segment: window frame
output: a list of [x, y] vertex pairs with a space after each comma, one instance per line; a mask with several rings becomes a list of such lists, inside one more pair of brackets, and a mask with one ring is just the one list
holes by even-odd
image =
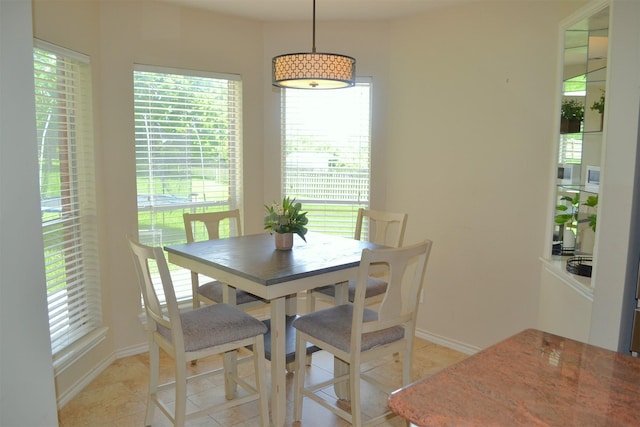
[[[37, 141], [45, 268], [51, 344], [54, 372], [56, 376], [104, 339], [108, 330], [102, 323], [101, 290], [99, 265], [95, 170], [91, 61], [89, 56], [34, 38], [34, 69]], [[55, 55], [56, 68], [51, 71], [45, 55]], [[47, 139], [52, 140], [54, 144], [47, 144]]]
[[[155, 246], [186, 242], [186, 237], [182, 220], [182, 212], [196, 213], [241, 208], [243, 188], [242, 173], [242, 130], [243, 126], [242, 101], [242, 80], [240, 75], [135, 64], [133, 74], [134, 108], [136, 156], [136, 185], [138, 197], [138, 228], [139, 240], [143, 243]], [[151, 99], [154, 95], [139, 92], [144, 84], [149, 82], [138, 81], [136, 76], [169, 80], [173, 77], [177, 79], [191, 80], [193, 90], [186, 89], [182, 92], [171, 92], [175, 102], [181, 96], [182, 104], [172, 104], [172, 110], [181, 110], [185, 117], [195, 120], [202, 111], [197, 110], [196, 97], [199, 82], [203, 85], [220, 85], [226, 81], [228, 92], [222, 97], [227, 103], [210, 98], [212, 109], [219, 108], [220, 115], [226, 117], [227, 127], [220, 130], [218, 135], [199, 133], [198, 128], [200, 123], [193, 123], [193, 134], [185, 130], [184, 123], [175, 122], [175, 132], [183, 131], [184, 141], [169, 142], [168, 147], [184, 147], [183, 158], [176, 154], [175, 160], [184, 161], [186, 173], [182, 178], [193, 182], [197, 177], [191, 172], [193, 152], [189, 150], [198, 149], [200, 154], [203, 188], [198, 195], [204, 199], [192, 198], [193, 194], [170, 194], [175, 200], [163, 204], [155, 185], [151, 183], [143, 184], [140, 142], [145, 139], [150, 154], [161, 145], [160, 141], [166, 134], [172, 116], [164, 109], [156, 109], [150, 103], [147, 107], [141, 104]], [[170, 266], [178, 302], [191, 301], [192, 291], [189, 271], [175, 266]], [[204, 169], [217, 171], [218, 177], [226, 174], [227, 186], [220, 192], [226, 199], [216, 199], [204, 189]], [[211, 156], [202, 151], [207, 147], [213, 150], [214, 144], [204, 146], [208, 138], [216, 138], [227, 143], [221, 156], [229, 160], [215, 167]], [[151, 181], [157, 168], [167, 167], [157, 155], [158, 161], [148, 167], [146, 171]], [[173, 216], [171, 224], [164, 222], [160, 225], [153, 219], [156, 215]], [[145, 112], [152, 118], [149, 122], [158, 123], [154, 134], [154, 124], [142, 123], [138, 116]], [[200, 227], [195, 230], [196, 240], [206, 238], [206, 230]], [[225, 223], [220, 237], [234, 235], [234, 229], [228, 229], [229, 225]], [[143, 211], [148, 213], [151, 227], [146, 228]], [[158, 173], [166, 179], [172, 171], [167, 169]], [[172, 235], [164, 232], [173, 228]], [[210, 116], [210, 123], [218, 119]], [[144, 185], [147, 193], [140, 191]], [[167, 114], [161, 120], [161, 112]], [[138, 98], [139, 94], [149, 98]], [[159, 281], [155, 280], [158, 286], [161, 292]], [[207, 83], [204, 79], [214, 79]], [[168, 90], [168, 86], [158, 91]], [[152, 153], [147, 160], [154, 158]]]
[[[371, 78], [357, 78], [355, 88], [318, 91], [294, 89], [282, 89], [281, 94], [281, 192], [283, 196], [291, 197], [302, 203], [303, 210], [309, 211], [309, 230], [347, 237], [353, 237], [355, 232], [355, 224], [359, 208], [369, 208], [371, 198], [372, 124], [373, 83]], [[287, 111], [287, 94], [301, 95], [326, 96], [345, 94], [345, 91], [367, 88], [366, 113], [360, 110], [353, 114], [357, 117], [360, 133], [365, 127], [366, 133], [349, 134], [350, 144], [362, 144], [362, 137], [366, 143], [366, 153], [353, 149], [351, 153], [347, 143], [340, 147], [329, 147], [330, 143], [314, 152], [312, 156], [300, 156], [292, 161], [289, 156], [295, 155], [297, 150], [287, 140], [288, 136], [301, 130], [291, 126]], [[316, 175], [318, 179], [318, 194], [324, 191], [326, 196], [329, 188], [339, 186], [332, 198], [314, 198], [310, 189], [295, 189], [290, 179], [296, 169], [302, 178]], [[340, 166], [343, 156], [349, 157], [359, 152], [361, 156], [350, 159], [356, 164], [366, 164], [366, 168]], [[331, 159], [326, 148], [336, 148], [336, 151], [347, 150]], [[354, 108], [346, 108], [339, 116], [341, 120], [358, 109]], [[309, 130], [310, 134], [299, 138], [314, 138], [313, 131]], [[368, 229], [364, 226], [362, 238], [366, 238]], [[352, 187], [344, 183], [361, 182]], [[344, 174], [344, 180], [340, 181], [339, 174]], [[324, 164], [319, 166], [315, 163], [320, 161]], [[349, 193], [358, 195], [349, 198]], [[318, 129], [324, 125], [319, 122]], [[305, 143], [301, 142], [298, 146], [302, 147]], [[340, 190], [343, 194], [337, 195]]]

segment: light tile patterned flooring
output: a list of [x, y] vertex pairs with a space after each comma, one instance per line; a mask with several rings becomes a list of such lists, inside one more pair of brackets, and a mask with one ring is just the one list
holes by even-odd
[[[58, 412], [60, 427], [97, 426], [139, 427], [144, 425], [148, 379], [148, 353], [118, 359], [102, 373], [77, 396]], [[466, 355], [421, 339], [415, 339], [413, 376], [414, 380], [430, 375], [449, 365], [464, 359]], [[292, 375], [287, 374], [287, 410], [286, 425], [307, 427], [348, 426], [348, 424], [311, 400], [304, 399], [303, 418], [300, 423], [292, 423], [293, 410]], [[258, 407], [256, 401], [233, 409], [190, 421], [186, 426], [259, 426]], [[188, 411], [196, 409], [202, 401], [209, 402], [211, 398], [224, 398], [224, 388], [221, 376], [190, 384], [188, 399]], [[388, 358], [368, 364], [364, 370], [374, 373], [378, 379], [395, 387], [400, 385], [401, 363]], [[307, 368], [307, 381], [318, 381], [332, 375], [333, 361], [331, 354], [323, 352], [314, 353], [311, 366]], [[386, 404], [386, 396], [370, 388], [363, 381], [363, 411], [370, 416], [382, 413]], [[168, 381], [173, 375], [172, 359], [161, 352], [161, 380]], [[219, 356], [199, 360], [197, 367], [189, 370], [222, 365]], [[153, 426], [170, 426], [169, 420], [156, 408]], [[397, 416], [381, 422], [379, 426], [405, 426], [404, 421]], [[240, 367], [240, 374], [250, 378], [253, 374], [252, 364], [245, 364]], [[331, 390], [327, 390], [327, 397], [336, 399]], [[171, 399], [173, 392], [167, 391], [165, 398]]]

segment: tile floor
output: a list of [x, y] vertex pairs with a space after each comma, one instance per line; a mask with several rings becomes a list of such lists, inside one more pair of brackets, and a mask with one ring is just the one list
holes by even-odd
[[[148, 353], [118, 359], [102, 373], [77, 396], [58, 412], [60, 427], [95, 426], [139, 427], [144, 425], [148, 379]], [[433, 374], [446, 366], [464, 359], [466, 355], [421, 339], [415, 339], [413, 378], [417, 379]], [[303, 409], [303, 420], [299, 423], [292, 423], [293, 395], [291, 387], [293, 375], [289, 374], [287, 378], [287, 426], [321, 427], [350, 425], [312, 401], [305, 399]], [[188, 422], [186, 426], [259, 426], [258, 403], [253, 402], [237, 408]], [[189, 390], [187, 410], [193, 410], [205, 399], [224, 398], [223, 379], [215, 377], [195, 383]], [[400, 385], [401, 364], [389, 358], [368, 364], [365, 369], [376, 374], [379, 380], [394, 386]], [[332, 356], [324, 352], [314, 354], [311, 366], [307, 368], [308, 379], [319, 381], [332, 374], [333, 364]], [[386, 404], [386, 396], [369, 388], [363, 382], [363, 411], [371, 416], [382, 413]], [[172, 378], [172, 359], [163, 354], [161, 366], [161, 381]], [[219, 356], [199, 360], [196, 369], [221, 364]], [[170, 426], [169, 422], [160, 411], [156, 409], [153, 426]], [[377, 424], [381, 426], [405, 426], [404, 421], [396, 416]], [[251, 363], [240, 367], [242, 376], [253, 376]], [[332, 399], [332, 390], [327, 390], [327, 397]], [[171, 399], [172, 393], [168, 391], [165, 398]], [[241, 371], [246, 368], [246, 374]]]

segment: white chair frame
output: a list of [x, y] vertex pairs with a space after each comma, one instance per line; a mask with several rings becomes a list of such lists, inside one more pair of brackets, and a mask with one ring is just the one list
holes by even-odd
[[[149, 390], [145, 425], [149, 426], [153, 420], [156, 405], [174, 426], [183, 426], [186, 420], [202, 417], [210, 413], [221, 411], [253, 401], [259, 400], [261, 426], [269, 426], [268, 398], [266, 384], [266, 370], [264, 354], [264, 330], [246, 338], [222, 342], [217, 345], [189, 351], [185, 350], [185, 339], [181, 314], [178, 308], [172, 281], [164, 253], [161, 248], [142, 245], [129, 237], [129, 245], [134, 257], [136, 270], [146, 312], [146, 329], [149, 335], [150, 373]], [[188, 414], [186, 410], [187, 394], [187, 385], [189, 381], [212, 375], [225, 375], [225, 395], [228, 400]], [[251, 324], [252, 332], [261, 328], [262, 323], [236, 308], [225, 304], [216, 306], [206, 307], [187, 313], [192, 314], [198, 312], [203, 316], [213, 315], [216, 310], [224, 310], [233, 312], [241, 325]], [[215, 369], [187, 377], [187, 362], [210, 356], [223, 354], [223, 368]], [[159, 386], [159, 354], [160, 348], [175, 360], [175, 380]], [[256, 386], [254, 387], [237, 374], [237, 363], [253, 359], [254, 365]], [[155, 263], [159, 273], [166, 302], [166, 307], [161, 306], [150, 272], [150, 263]], [[175, 403], [173, 411], [160, 397], [159, 392], [168, 388], [175, 388]], [[253, 350], [250, 356], [238, 360], [238, 350], [245, 348], [252, 345]], [[235, 398], [237, 384], [249, 394], [239, 398]], [[171, 340], [160, 332], [161, 327], [169, 331]], [[211, 333], [216, 334], [215, 328], [211, 328]]]
[[[301, 421], [303, 397], [308, 397], [356, 426], [374, 423], [389, 415], [390, 410], [364, 423], [361, 411], [360, 379], [365, 380], [387, 393], [410, 383], [412, 379], [412, 354], [419, 295], [422, 290], [427, 262], [433, 242], [427, 240], [421, 243], [394, 249], [364, 250], [358, 272], [355, 303], [330, 308], [302, 316], [293, 323], [296, 328], [296, 365], [294, 383], [294, 421]], [[348, 373], [305, 388], [305, 375], [304, 356], [307, 342], [310, 342], [349, 364]], [[387, 355], [398, 353], [402, 354], [402, 383], [398, 386], [389, 386], [361, 372], [361, 364], [373, 360], [378, 360]], [[388, 287], [377, 313], [365, 307], [365, 289], [371, 266], [387, 265], [389, 277]], [[315, 393], [319, 390], [344, 381], [348, 381], [351, 404], [351, 413]], [[344, 319], [351, 322], [350, 327], [338, 328], [334, 323], [328, 324], [322, 322], [338, 322]], [[374, 334], [382, 334], [377, 344], [366, 343]], [[363, 344], [372, 345], [368, 350], [360, 351]], [[329, 336], [335, 339], [323, 339], [319, 336]], [[363, 322], [363, 315], [372, 320]], [[397, 331], [398, 327], [403, 328], [403, 333]], [[395, 333], [394, 337], [389, 336], [390, 331]]]
[[[239, 209], [216, 212], [194, 213], [184, 213], [183, 218], [187, 242], [195, 242], [194, 224], [201, 223], [206, 227], [208, 239], [220, 239], [220, 227], [223, 221], [229, 221], [230, 232], [235, 224], [235, 235], [238, 236], [242, 235], [242, 231], [240, 213]], [[215, 280], [200, 285], [199, 274], [191, 271], [192, 293], [193, 307], [198, 308], [201, 304], [210, 305], [222, 302], [208, 298], [203, 294], [202, 290], [211, 286], [222, 286], [222, 300], [227, 300], [230, 304], [235, 305], [244, 310], [264, 305], [266, 302], [257, 297], [251, 298], [249, 302], [237, 304], [238, 296], [245, 291], [240, 291], [222, 282]]]
[[[407, 222], [408, 214], [404, 213], [396, 213], [360, 208], [358, 212], [354, 237], [357, 240], [362, 240], [362, 233], [364, 221], [368, 220], [369, 224], [368, 233], [368, 241], [381, 245], [397, 248], [402, 246]], [[333, 290], [334, 295], [328, 294], [315, 290], [307, 292], [307, 313], [315, 311], [316, 303], [316, 299], [322, 300], [334, 305], [336, 304], [335, 291], [335, 286]], [[382, 300], [384, 294], [381, 293], [376, 295], [366, 298], [366, 305], [372, 305], [378, 303]], [[350, 283], [352, 289], [349, 293], [349, 300], [353, 303], [353, 283]], [[376, 278], [379, 274], [371, 274]]]

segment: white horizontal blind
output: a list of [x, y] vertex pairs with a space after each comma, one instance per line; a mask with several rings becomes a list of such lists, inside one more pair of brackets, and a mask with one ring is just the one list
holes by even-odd
[[370, 190], [370, 171], [371, 131], [370, 116], [371, 82], [359, 82], [353, 87], [344, 89], [315, 91], [309, 90], [283, 89], [282, 101], [282, 191], [284, 195], [294, 198], [302, 203], [304, 211], [308, 211], [309, 225], [310, 230], [353, 238], [358, 208], [369, 206]]
[[582, 151], [582, 136], [579, 134], [560, 134], [559, 155], [559, 163], [581, 163]]
[[34, 51], [34, 74], [42, 219], [50, 330], [52, 351], [54, 355], [101, 326], [101, 309], [98, 264], [91, 91], [90, 69], [89, 60], [83, 55], [41, 42], [37, 42]]
[[[134, 99], [139, 238], [142, 243], [157, 246], [186, 242], [183, 213], [218, 211], [239, 208], [241, 194], [242, 88], [239, 76], [197, 72], [153, 67], [137, 66], [134, 72]], [[191, 285], [189, 272], [171, 265], [177, 300], [191, 299]], [[205, 229], [196, 229], [196, 240], [207, 238]], [[225, 237], [232, 233], [225, 229], [220, 236]]]

